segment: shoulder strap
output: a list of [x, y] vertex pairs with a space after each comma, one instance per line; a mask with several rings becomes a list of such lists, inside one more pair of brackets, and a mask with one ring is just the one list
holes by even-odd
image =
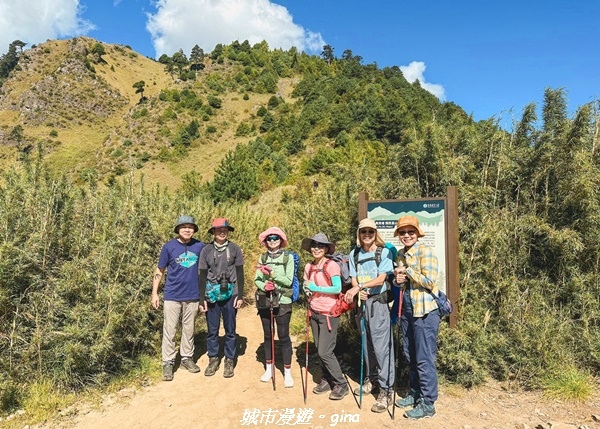
[[287, 274], [286, 272], [287, 266], [289, 259], [289, 253], [288, 251], [284, 251], [283, 254], [284, 255], [283, 260], [284, 273]]
[[324, 263], [323, 266], [322, 271], [325, 278], [328, 284], [328, 286], [333, 286], [331, 277], [327, 271], [328, 264], [332, 261], [331, 260], [327, 258]]
[[375, 256], [375, 261], [378, 267], [381, 262], [383, 247], [379, 247], [379, 245], [376, 249]]
[[314, 281], [312, 278], [313, 273], [322, 272], [328, 284], [328, 286], [332, 286], [332, 281], [331, 277], [327, 271], [327, 266], [331, 261], [328, 257], [324, 263], [322, 268], [318, 268], [314, 262], [311, 262], [311, 267], [308, 274], [308, 279]]
[[260, 261], [262, 265], [265, 265], [267, 262], [267, 253], [265, 252], [261, 254]]
[[356, 247], [353, 251], [353, 256], [355, 267], [355, 269], [358, 269], [358, 267], [359, 261], [358, 263], [359, 256], [359, 252], [357, 248]]

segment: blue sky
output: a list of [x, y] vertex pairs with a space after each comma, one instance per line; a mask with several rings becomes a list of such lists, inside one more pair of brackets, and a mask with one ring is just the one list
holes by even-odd
[[571, 115], [579, 106], [600, 98], [600, 0], [506, 0], [499, 2], [432, 0], [426, 2], [331, 0], [0, 0], [0, 52], [4, 52], [15, 38], [33, 45], [51, 39], [87, 35], [103, 42], [127, 45], [144, 55], [157, 58], [163, 53], [172, 54], [181, 47], [187, 55], [196, 43], [209, 53], [217, 43], [248, 40], [253, 44], [264, 39], [270, 47], [289, 49], [292, 45], [313, 54], [320, 54], [324, 44], [330, 44], [338, 58], [346, 48], [363, 57], [363, 64], [376, 63], [380, 67], [399, 65], [409, 80], [419, 79], [425, 87], [443, 101], [452, 101], [479, 120], [493, 116], [502, 117], [503, 123], [520, 118], [523, 108], [532, 101], [541, 106], [545, 87], [566, 89]]

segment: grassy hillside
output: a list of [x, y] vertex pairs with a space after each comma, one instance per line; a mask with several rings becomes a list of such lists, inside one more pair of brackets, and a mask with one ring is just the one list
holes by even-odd
[[[129, 48], [118, 45], [103, 44], [106, 53], [98, 60], [90, 53], [96, 41], [88, 38], [78, 38], [70, 40], [50, 41], [24, 51], [19, 62], [19, 67], [3, 85], [0, 94], [0, 153], [4, 166], [10, 165], [18, 156], [17, 142], [10, 140], [10, 130], [19, 125], [24, 128], [22, 147], [34, 146], [39, 142], [43, 143], [48, 164], [53, 171], [65, 172], [75, 179], [83, 172], [96, 171], [100, 181], [113, 176], [120, 176], [133, 169], [137, 175], [143, 174], [151, 182], [160, 183], [172, 189], [180, 185], [182, 175], [193, 170], [202, 171], [203, 180], [209, 180], [215, 168], [228, 150], [246, 139], [234, 136], [239, 122], [250, 121], [259, 106], [266, 105], [270, 94], [253, 94], [245, 101], [237, 91], [213, 91], [205, 81], [212, 74], [231, 74], [237, 68], [209, 64], [193, 82], [183, 82], [165, 71], [165, 65], [140, 55]], [[211, 126], [215, 129], [192, 142], [185, 156], [174, 160], [156, 159], [160, 149], [172, 147], [170, 139], [184, 122], [198, 116], [196, 112], [177, 112], [168, 120], [164, 120], [164, 112], [168, 106], [157, 99], [162, 90], [193, 91], [206, 103], [206, 95], [220, 93], [223, 105], [202, 119], [204, 128]], [[282, 79], [276, 87], [282, 97], [288, 97], [293, 89], [290, 79]], [[141, 80], [145, 81], [144, 102], [140, 104], [140, 94], [136, 94], [132, 84]]]
[[[491, 377], [529, 388], [553, 390], [568, 399], [585, 397], [593, 380], [600, 374], [600, 156], [600, 107], [597, 101], [581, 106], [572, 119], [567, 115], [565, 90], [546, 89], [543, 106], [528, 105], [512, 131], [501, 129], [493, 119], [476, 122], [454, 103], [442, 103], [418, 85], [407, 81], [398, 67], [379, 68], [348, 52], [331, 62], [295, 51], [270, 50], [264, 42], [251, 47], [247, 42], [215, 47], [194, 72], [189, 65], [167, 71], [167, 65], [143, 58], [125, 47], [105, 45], [101, 56], [95, 40], [81, 38], [50, 42], [26, 51], [0, 90], [0, 155], [4, 164], [0, 189], [0, 408], [12, 411], [34, 394], [36, 383], [63, 391], [79, 391], [91, 385], [103, 385], [157, 353], [160, 318], [148, 310], [149, 277], [161, 244], [171, 236], [173, 219], [180, 213], [193, 213], [201, 226], [218, 216], [230, 217], [236, 227], [235, 240], [243, 246], [251, 268], [261, 249], [255, 237], [274, 222], [287, 232], [291, 248], [299, 251], [301, 239], [322, 230], [346, 252], [355, 241], [358, 192], [367, 190], [372, 199], [397, 199], [444, 196], [448, 186], [457, 186], [459, 195], [460, 315], [457, 330], [441, 325], [438, 365], [445, 380], [472, 387]], [[356, 331], [348, 321], [341, 332], [350, 345], [357, 341]], [[144, 80], [144, 101], [132, 86]]]

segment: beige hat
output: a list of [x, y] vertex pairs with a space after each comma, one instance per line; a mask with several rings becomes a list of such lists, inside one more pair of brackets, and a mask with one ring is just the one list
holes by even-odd
[[385, 246], [385, 242], [382, 237], [377, 228], [375, 221], [369, 218], [364, 218], [359, 223], [356, 235], [356, 242], [357, 246], [361, 246], [360, 235], [360, 230], [364, 228], [371, 228], [376, 231], [375, 242], [377, 246], [381, 247]]
[[398, 236], [398, 231], [401, 227], [410, 226], [414, 227], [417, 231], [417, 237], [424, 237], [425, 233], [422, 230], [419, 225], [419, 221], [416, 217], [411, 215], [407, 215], [402, 217], [398, 219], [396, 229], [395, 227], [394, 236]]

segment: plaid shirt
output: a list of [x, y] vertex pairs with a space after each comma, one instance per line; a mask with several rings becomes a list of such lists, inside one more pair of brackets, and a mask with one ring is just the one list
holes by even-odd
[[431, 248], [417, 241], [413, 246], [406, 251], [402, 248], [398, 253], [397, 263], [407, 265], [406, 273], [410, 281], [410, 296], [413, 307], [413, 317], [421, 317], [438, 308], [438, 306], [429, 291], [430, 290], [437, 295], [438, 291], [436, 284], [438, 273], [438, 261]]

